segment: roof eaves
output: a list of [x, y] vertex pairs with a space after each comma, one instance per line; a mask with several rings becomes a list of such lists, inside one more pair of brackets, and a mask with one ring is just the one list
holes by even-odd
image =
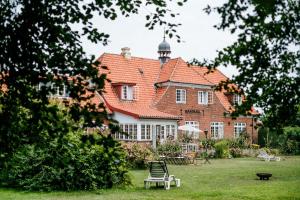
[[138, 115], [139, 114], [134, 113], [124, 110], [117, 108], [111, 105], [107, 102], [105, 98], [103, 98], [105, 103], [107, 106], [111, 111], [115, 111], [131, 116], [137, 119], [141, 117]]

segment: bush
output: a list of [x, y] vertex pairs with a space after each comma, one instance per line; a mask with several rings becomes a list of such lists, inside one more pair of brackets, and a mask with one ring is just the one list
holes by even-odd
[[129, 143], [123, 143], [123, 145], [122, 145], [126, 152], [126, 159], [130, 168], [140, 169], [144, 169], [147, 167], [147, 163], [149, 160], [153, 160], [155, 156], [150, 146], [151, 145], [128, 142]]
[[157, 147], [157, 151], [159, 155], [161, 155], [171, 157], [176, 157], [180, 155], [181, 155], [182, 151], [181, 146], [178, 141], [173, 141], [167, 140], [165, 143], [161, 144]]
[[220, 141], [216, 143], [215, 142], [214, 148], [215, 146], [215, 157], [218, 158], [228, 158], [229, 156], [229, 146], [228, 141], [224, 140], [222, 140]]
[[206, 139], [208, 140], [204, 139], [206, 140], [201, 140], [200, 143], [200, 147], [201, 145], [204, 149], [206, 146], [206, 144], [208, 149], [209, 149], [213, 148], [216, 142], [216, 140], [212, 139]]
[[231, 156], [234, 158], [242, 157], [242, 150], [239, 148], [230, 148], [230, 152], [229, 150]]
[[39, 142], [27, 141], [17, 144], [12, 153], [6, 154], [5, 161], [1, 163], [0, 176], [0, 183], [5, 186], [33, 190], [47, 191], [56, 190], [85, 190], [105, 188], [110, 188], [117, 185], [128, 184], [130, 183], [125, 157], [125, 153], [119, 142], [114, 140], [111, 136], [100, 133], [86, 135], [81, 128], [83, 121], [76, 123], [67, 113], [67, 108], [59, 105], [54, 104], [50, 107], [55, 108], [52, 113], [43, 113], [43, 117], [49, 119], [47, 124], [36, 121], [36, 127], [40, 129], [40, 134], [36, 136]]
[[292, 155], [300, 154], [300, 127], [285, 127], [282, 135], [280, 135], [278, 141], [280, 150], [284, 153], [289, 154], [294, 154]]
[[93, 135], [85, 136], [86, 142], [82, 142], [78, 134], [70, 133], [62, 138], [52, 140], [47, 147], [35, 145], [26, 145], [19, 149], [7, 163], [7, 167], [2, 172], [0, 180], [8, 186], [17, 187], [30, 190], [40, 190], [44, 191], [59, 190], [86, 190], [104, 188], [110, 188], [115, 185], [126, 184], [130, 182], [128, 178], [125, 159], [125, 155], [119, 143], [109, 136]]

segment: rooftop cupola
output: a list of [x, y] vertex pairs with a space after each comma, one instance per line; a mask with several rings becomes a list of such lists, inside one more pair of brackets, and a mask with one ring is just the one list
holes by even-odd
[[159, 45], [158, 48], [159, 59], [161, 63], [162, 64], [166, 63], [170, 58], [171, 49], [169, 44], [170, 43], [166, 42], [165, 38], [165, 34], [163, 40]]

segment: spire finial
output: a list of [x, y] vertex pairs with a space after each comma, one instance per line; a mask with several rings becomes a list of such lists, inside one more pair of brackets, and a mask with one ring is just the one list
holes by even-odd
[[164, 32], [163, 41], [165, 41], [165, 32], [166, 34], [165, 30], [165, 26], [164, 28]]

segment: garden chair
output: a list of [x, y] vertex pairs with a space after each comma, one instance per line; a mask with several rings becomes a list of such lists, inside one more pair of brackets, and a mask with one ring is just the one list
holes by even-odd
[[149, 188], [151, 183], [156, 183], [156, 185], [163, 183], [166, 190], [168, 190], [170, 189], [170, 185], [172, 181], [176, 184], [177, 187], [180, 187], [180, 179], [175, 178], [175, 176], [173, 175], [169, 175], [166, 163], [164, 162], [166, 161], [151, 161], [149, 164], [149, 174], [148, 178], [144, 180], [144, 185], [146, 189]]
[[265, 151], [260, 151], [259, 155], [256, 157], [258, 158], [265, 161], [280, 161], [280, 157], [275, 157], [277, 156], [267, 154], [267, 152]]

